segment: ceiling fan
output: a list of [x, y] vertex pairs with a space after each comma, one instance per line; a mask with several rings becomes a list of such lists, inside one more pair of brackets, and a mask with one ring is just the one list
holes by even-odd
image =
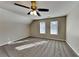
[[42, 8], [38, 8], [36, 4], [36, 1], [31, 1], [31, 7], [26, 6], [16, 3], [13, 4], [15, 5], [29, 9], [31, 9], [31, 11], [26, 14], [31, 15], [36, 15], [41, 16], [39, 12], [37, 11], [44, 12], [48, 12], [50, 10], [48, 9]]

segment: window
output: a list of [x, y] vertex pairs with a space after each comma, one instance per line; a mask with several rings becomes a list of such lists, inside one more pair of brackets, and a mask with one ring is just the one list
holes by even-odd
[[50, 34], [54, 34], [57, 35], [58, 33], [58, 21], [51, 21], [50, 24]]
[[45, 22], [41, 21], [43, 22], [40, 22], [40, 34], [44, 34], [45, 32]]

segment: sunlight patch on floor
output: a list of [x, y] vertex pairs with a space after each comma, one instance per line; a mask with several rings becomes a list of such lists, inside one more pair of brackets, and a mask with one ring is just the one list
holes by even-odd
[[37, 42], [29, 44], [18, 46], [14, 48], [17, 50], [21, 50], [29, 48], [36, 46], [41, 45], [48, 42], [49, 41], [39, 41], [41, 42]]

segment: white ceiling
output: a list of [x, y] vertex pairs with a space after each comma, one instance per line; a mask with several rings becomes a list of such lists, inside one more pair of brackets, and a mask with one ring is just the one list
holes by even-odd
[[[14, 14], [15, 17], [15, 14], [18, 15], [17, 20], [18, 18], [17, 22], [29, 23], [30, 22], [34, 19], [39, 19], [51, 17], [63, 16], [68, 14], [72, 9], [73, 7], [79, 3], [77, 0], [77, 2], [73, 1], [75, 2], [71, 1], [37, 1], [37, 7], [40, 8], [48, 8], [49, 10], [49, 12], [38, 12], [42, 15], [40, 17], [38, 16], [27, 15], [27, 14], [30, 10], [24, 8], [14, 5], [15, 2], [19, 3], [20, 4], [26, 5], [27, 6], [31, 6], [31, 5], [30, 1], [20, 1], [22, 2], [19, 1], [0, 1], [0, 8], [4, 9], [8, 11], [9, 11]], [[6, 14], [6, 16], [7, 16], [7, 15]], [[13, 15], [12, 14], [12, 16], [13, 16]], [[19, 19], [20, 19], [20, 20], [19, 21]]]

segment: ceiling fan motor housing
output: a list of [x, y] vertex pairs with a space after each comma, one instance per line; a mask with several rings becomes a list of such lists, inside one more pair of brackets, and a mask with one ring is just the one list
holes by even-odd
[[36, 10], [37, 9], [36, 2], [37, 1], [31, 1], [31, 5], [32, 3], [31, 8], [32, 10]]

